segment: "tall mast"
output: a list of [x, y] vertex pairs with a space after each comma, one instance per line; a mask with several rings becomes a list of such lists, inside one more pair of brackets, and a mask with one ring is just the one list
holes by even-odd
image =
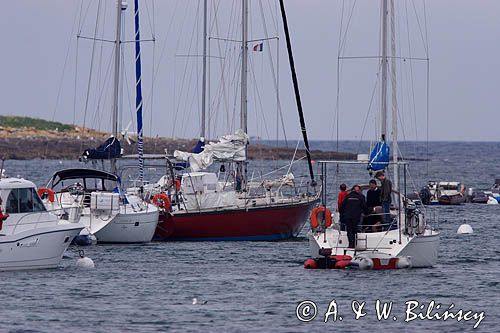
[[[391, 76], [392, 98], [392, 131], [391, 136], [393, 155], [393, 160], [397, 163], [398, 159], [398, 145], [397, 141], [398, 129], [398, 105], [397, 101], [396, 80], [396, 51], [395, 28], [395, 19], [394, 4], [394, 0], [390, 0], [391, 28]], [[399, 189], [399, 167], [395, 163], [394, 172], [394, 188], [397, 192]]]
[[[112, 135], [118, 140], [118, 120], [119, 98], [120, 67], [120, 55], [121, 33], [121, 21], [122, 1], [118, 0], [117, 3], [116, 30], [115, 44], [114, 75], [113, 99], [112, 120]], [[116, 159], [111, 159], [111, 172], [116, 174]]]
[[310, 152], [307, 134], [305, 122], [302, 107], [297, 78], [295, 68], [292, 50], [287, 21], [285, 9], [284, 4], [284, 0], [280, 0], [280, 6], [286, 40], [292, 78], [296, 100], [297, 107], [299, 115], [300, 124], [307, 156], [311, 181], [311, 182], [314, 187], [316, 183], [315, 181]]
[[203, 3], [204, 9], [203, 44], [203, 65], [202, 92], [202, 102], [201, 125], [201, 137], [206, 137], [206, 102], [207, 68], [207, 40], [208, 36], [207, 35], [207, 0], [204, 0], [204, 5]]
[[143, 143], [143, 119], [142, 111], [143, 107], [142, 90], [142, 79], [141, 62], [140, 37], [139, 4], [139, 0], [134, 0], [135, 43], [135, 58], [136, 90], [136, 107], [137, 127], [138, 141], [137, 146], [139, 165], [139, 178], [140, 186], [143, 187], [144, 172]]
[[382, 50], [381, 67], [382, 73], [381, 96], [381, 140], [386, 142], [387, 126], [387, 76], [388, 72], [387, 49], [387, 16], [388, 12], [387, 7], [387, 0], [382, 0]]
[[[241, 77], [241, 93], [240, 128], [247, 134], [248, 130], [247, 113], [247, 74], [248, 52], [248, 0], [242, 0], [242, 38], [241, 42], [242, 54]], [[247, 169], [246, 162], [237, 162], [236, 167], [236, 189], [239, 191], [244, 191], [246, 187]], [[248, 156], [247, 142], [245, 144], [245, 156]]]
[[248, 0], [242, 0], [242, 55], [241, 78], [241, 109], [240, 126], [242, 130], [246, 133], [248, 128], [247, 123], [247, 74], [248, 52]]

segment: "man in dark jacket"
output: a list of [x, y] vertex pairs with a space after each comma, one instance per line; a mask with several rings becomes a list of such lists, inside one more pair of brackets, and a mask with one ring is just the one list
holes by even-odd
[[354, 185], [351, 190], [351, 191], [343, 201], [339, 209], [340, 217], [341, 222], [346, 224], [347, 228], [347, 233], [349, 244], [348, 248], [355, 248], [355, 244], [356, 238], [357, 228], [363, 213], [367, 214], [367, 208], [364, 196], [361, 191], [361, 187], [358, 185]]
[[384, 215], [384, 220], [385, 228], [389, 228], [392, 220], [390, 213], [390, 207], [392, 200], [391, 195], [392, 197], [392, 183], [385, 175], [383, 171], [378, 171], [375, 176], [381, 183], [381, 190], [380, 197], [382, 204]]
[[[371, 179], [369, 182], [369, 188], [366, 194], [366, 203], [369, 213], [372, 214], [375, 212], [375, 207], [383, 206], [382, 205], [380, 196], [381, 190], [377, 187], [377, 183], [375, 179]], [[380, 225], [381, 217], [380, 215], [369, 215], [364, 218], [363, 223], [368, 229], [372, 231], [376, 231]]]

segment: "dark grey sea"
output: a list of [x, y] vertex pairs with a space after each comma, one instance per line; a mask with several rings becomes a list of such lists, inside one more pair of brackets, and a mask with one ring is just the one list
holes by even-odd
[[[309, 229], [307, 222], [299, 238], [281, 242], [170, 242], [125, 246], [103, 245], [84, 248], [86, 255], [94, 260], [96, 267], [92, 270], [76, 269], [76, 249], [71, 249], [59, 269], [38, 271], [0, 272], [0, 332], [364, 332], [368, 331], [447, 332], [473, 331], [476, 324], [478, 332], [499, 332], [500, 321], [500, 205], [465, 204], [457, 207], [428, 207], [428, 215], [436, 218], [441, 232], [438, 264], [433, 268], [386, 271], [320, 270], [304, 270], [303, 263], [309, 256], [306, 234]], [[430, 160], [409, 162], [408, 188], [420, 189], [429, 179], [459, 181], [470, 187], [488, 189], [500, 174], [500, 143], [457, 143], [435, 142], [427, 143], [408, 143], [400, 146], [405, 157]], [[39, 186], [45, 185], [51, 174], [58, 169], [80, 165], [72, 161], [33, 160], [29, 161], [5, 161], [5, 168], [10, 176], [18, 175], [34, 181]], [[338, 184], [368, 181], [369, 177], [364, 168], [354, 169], [332, 165], [328, 171], [328, 200], [332, 206]], [[432, 315], [448, 312], [468, 314], [464, 320], [423, 318], [433, 302]], [[251, 170], [270, 170], [277, 166], [286, 165], [287, 161], [253, 161]], [[367, 153], [367, 143], [340, 142], [340, 150]], [[375, 308], [377, 300], [387, 306], [392, 302], [391, 312], [387, 319], [378, 319]], [[457, 229], [461, 223], [469, 223], [475, 231], [469, 235], [457, 235]], [[334, 142], [312, 142], [312, 148], [335, 149]], [[292, 170], [296, 176], [308, 174], [305, 164], [299, 162]], [[156, 178], [162, 169], [147, 169]], [[407, 315], [407, 306], [414, 306], [419, 305]], [[297, 306], [305, 301], [298, 311], [302, 321], [297, 317]], [[360, 317], [356, 320], [353, 305]], [[329, 307], [332, 313], [324, 320]]]

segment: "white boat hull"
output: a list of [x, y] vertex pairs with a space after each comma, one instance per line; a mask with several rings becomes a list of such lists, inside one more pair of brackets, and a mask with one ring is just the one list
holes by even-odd
[[326, 232], [316, 233], [309, 233], [310, 251], [312, 258], [320, 258], [319, 249], [332, 249], [332, 255], [349, 255], [353, 256], [365, 253], [380, 253], [387, 254], [394, 257], [409, 256], [411, 259], [412, 267], [418, 268], [423, 267], [431, 267], [436, 264], [439, 244], [439, 232], [432, 230], [425, 230], [424, 234], [410, 236], [402, 234], [400, 240], [400, 234], [398, 229], [384, 232], [360, 233], [357, 234], [357, 246], [355, 250], [347, 247], [348, 245], [347, 233], [334, 228], [328, 228]]
[[150, 207], [153, 208], [135, 213], [127, 212], [127, 214], [118, 214], [113, 217], [112, 220], [94, 234], [97, 239], [98, 243], [146, 243], [152, 240], [157, 224], [158, 224], [159, 212], [155, 207]]
[[79, 224], [63, 224], [56, 227], [45, 228], [45, 227], [28, 230], [11, 235], [0, 236], [0, 271], [56, 268], [59, 264], [65, 251], [72, 241], [75, 236], [82, 230], [83, 225]]

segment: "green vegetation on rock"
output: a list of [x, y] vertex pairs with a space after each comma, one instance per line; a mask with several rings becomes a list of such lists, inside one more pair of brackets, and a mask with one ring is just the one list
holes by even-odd
[[73, 126], [57, 122], [48, 121], [46, 120], [28, 117], [10, 116], [0, 116], [0, 126], [5, 127], [18, 128], [22, 128], [24, 127], [29, 128], [33, 128], [37, 130], [57, 130], [61, 132], [75, 129]]

